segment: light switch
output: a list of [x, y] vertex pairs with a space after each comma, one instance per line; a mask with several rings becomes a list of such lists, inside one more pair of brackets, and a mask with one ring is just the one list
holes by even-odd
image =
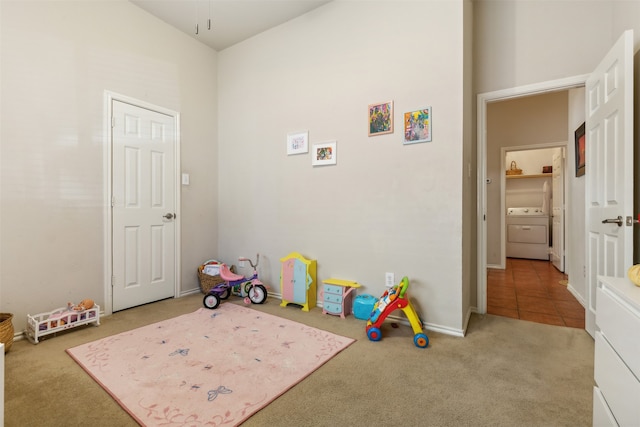
[[183, 173], [182, 176], [182, 185], [189, 185], [190, 178], [188, 173]]

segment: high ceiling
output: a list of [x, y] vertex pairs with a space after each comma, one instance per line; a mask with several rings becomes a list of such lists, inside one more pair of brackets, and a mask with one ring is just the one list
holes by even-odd
[[[218, 51], [226, 48], [249, 38], [268, 29], [279, 25], [331, 1], [332, 0], [129, 0], [129, 1], [174, 27]], [[196, 34], [196, 22], [198, 26], [198, 34]], [[212, 27], [208, 29], [209, 19]]]

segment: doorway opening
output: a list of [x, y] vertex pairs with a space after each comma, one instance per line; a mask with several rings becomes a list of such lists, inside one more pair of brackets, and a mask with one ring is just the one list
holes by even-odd
[[564, 218], [565, 198], [566, 142], [501, 148], [502, 170], [509, 170], [516, 173], [505, 174], [501, 182], [501, 211], [505, 213], [502, 224], [504, 228], [500, 234], [504, 236], [502, 256], [499, 266], [489, 266], [487, 274], [487, 313], [546, 324], [584, 329], [585, 323], [584, 308], [568, 289], [569, 277], [564, 272]]
[[[488, 145], [488, 114], [489, 106], [499, 102], [545, 94], [550, 94], [577, 88], [584, 87], [587, 76], [578, 76], [570, 78], [514, 88], [478, 95], [477, 113], [478, 117], [478, 149], [477, 153], [478, 169], [478, 230], [477, 263], [478, 267], [477, 308], [480, 313], [487, 313], [487, 281], [488, 265], [500, 266], [500, 260], [505, 252], [500, 247], [504, 245], [505, 237], [502, 231], [505, 213], [505, 205], [501, 207], [499, 185], [494, 185], [505, 179], [504, 159], [500, 158], [499, 152], [490, 152]], [[498, 249], [488, 248], [488, 239], [488, 235], [499, 234]], [[519, 145], [512, 140], [501, 145], [512, 146]], [[555, 139], [566, 141], [569, 132], [567, 128], [564, 138]], [[536, 145], [530, 141], [526, 141], [521, 145]], [[570, 234], [571, 225], [568, 225], [567, 234]], [[493, 261], [488, 263], [488, 257]], [[545, 122], [538, 125], [545, 126]], [[491, 233], [487, 231], [491, 227]]]
[[565, 198], [567, 181], [565, 177], [566, 163], [566, 142], [514, 147], [501, 147], [502, 170], [511, 171], [510, 167], [519, 167], [517, 174], [504, 174], [500, 181], [500, 212], [505, 213], [501, 217], [499, 237], [503, 238], [499, 245], [493, 240], [498, 238], [497, 234], [493, 237], [488, 237], [487, 247], [500, 247], [500, 257], [497, 263], [489, 263], [491, 267], [504, 269], [506, 265], [505, 261], [507, 257], [544, 260], [550, 260], [560, 272], [565, 272], [564, 263], [565, 253], [564, 244], [565, 238], [564, 215], [566, 203]]

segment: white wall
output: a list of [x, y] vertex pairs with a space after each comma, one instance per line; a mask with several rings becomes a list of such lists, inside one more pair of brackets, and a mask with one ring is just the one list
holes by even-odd
[[462, 288], [462, 308], [461, 315], [464, 316], [463, 324], [465, 324], [473, 309], [472, 294], [475, 294], [477, 265], [475, 251], [477, 244], [476, 214], [475, 210], [476, 202], [474, 196], [477, 184], [475, 176], [472, 172], [475, 162], [475, 145], [473, 137], [473, 126], [475, 114], [475, 100], [473, 96], [473, 1], [465, 0], [463, 4], [464, 10], [464, 78], [463, 91], [464, 143], [462, 169], [463, 193], [462, 207], [463, 215], [462, 238], [463, 243]]
[[567, 238], [565, 244], [567, 254], [566, 261], [566, 272], [569, 278], [569, 288], [585, 306], [587, 299], [585, 276], [586, 257], [585, 222], [585, 186], [586, 176], [576, 177], [575, 158], [575, 131], [585, 120], [585, 88], [579, 88], [569, 90], [568, 96], [569, 108], [567, 133], [570, 142], [567, 147], [567, 166], [566, 175], [569, 181], [569, 192], [566, 196], [567, 204], [565, 223], [570, 225], [567, 229]]
[[205, 258], [217, 256], [217, 176], [215, 168], [217, 145], [216, 53], [126, 1], [4, 1], [0, 3], [1, 17], [1, 113], [0, 262], [0, 311], [13, 313], [16, 331], [24, 329], [27, 315], [66, 306], [67, 302], [91, 298], [104, 307], [105, 211], [105, 162], [104, 91], [108, 90], [180, 112], [182, 123], [182, 167], [191, 174], [191, 186], [182, 188], [182, 291], [197, 289], [196, 268]]
[[[405, 2], [367, 2], [337, 1], [219, 53], [220, 146], [219, 155], [220, 181], [220, 252], [229, 260], [260, 252], [262, 277], [279, 291], [280, 258], [295, 250], [318, 261], [318, 281], [332, 277], [354, 280], [366, 286], [363, 291], [378, 296], [384, 291], [384, 272], [395, 272], [397, 282], [405, 274], [411, 281], [410, 293], [423, 320], [432, 326], [460, 333], [462, 326], [462, 218], [463, 134], [463, 1]], [[308, 129], [311, 143], [337, 140], [337, 166], [311, 167], [311, 155], [286, 156], [286, 133]], [[433, 142], [404, 146], [402, 142], [402, 113], [429, 106], [433, 108]], [[367, 104], [394, 100], [395, 133], [373, 137], [367, 137]]]
[[[621, 33], [614, 34], [613, 9], [629, 7], [637, 1], [600, 0], [590, 1], [558, 0], [550, 1], [529, 0], [476, 0], [474, 4], [476, 29], [475, 88], [476, 93], [481, 93], [559, 79], [591, 72]], [[636, 15], [630, 14], [626, 19], [631, 22]], [[621, 11], [620, 16], [627, 15]]]

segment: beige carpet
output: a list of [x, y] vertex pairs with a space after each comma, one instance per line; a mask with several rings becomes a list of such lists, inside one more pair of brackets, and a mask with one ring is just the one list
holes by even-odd
[[[278, 300], [271, 298], [264, 304], [252, 308], [358, 340], [273, 402], [247, 420], [243, 426], [428, 426], [592, 426], [593, 341], [584, 330], [546, 325], [488, 315], [473, 315], [465, 339], [427, 331], [431, 343], [426, 350], [414, 347], [411, 327], [383, 325], [383, 339], [378, 342], [370, 342], [365, 336], [365, 322], [350, 316], [345, 319], [324, 315], [318, 307], [307, 313], [293, 306], [281, 308]], [[168, 300], [117, 313], [102, 319], [100, 327], [90, 326], [49, 338], [37, 345], [18, 340], [6, 356], [5, 393], [5, 426], [136, 426], [136, 422], [65, 353], [65, 349], [134, 328], [193, 311], [202, 306], [202, 294]], [[229, 303], [243, 304], [232, 297]]]

